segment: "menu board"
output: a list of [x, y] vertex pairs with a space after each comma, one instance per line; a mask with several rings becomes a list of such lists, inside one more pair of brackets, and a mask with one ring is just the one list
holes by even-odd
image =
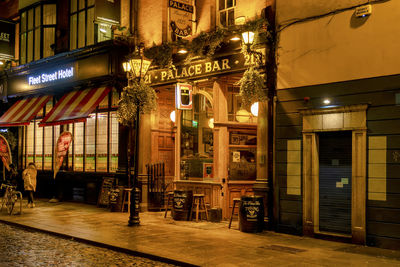
[[98, 201], [97, 205], [100, 206], [107, 206], [110, 204], [109, 199], [110, 192], [112, 189], [115, 182], [115, 178], [111, 177], [103, 177], [103, 179], [101, 189], [99, 193]]

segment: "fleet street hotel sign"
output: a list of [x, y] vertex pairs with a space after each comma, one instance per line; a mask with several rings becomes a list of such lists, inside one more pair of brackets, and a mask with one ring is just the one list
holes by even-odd
[[38, 75], [28, 76], [28, 82], [29, 86], [36, 85], [47, 84], [45, 83], [55, 82], [59, 80], [63, 80], [65, 79], [74, 77], [74, 67], [70, 67], [66, 68], [53, 71], [49, 73], [43, 73]]
[[[173, 83], [179, 80], [187, 80], [200, 78], [214, 75], [243, 70], [249, 65], [255, 63], [254, 55], [250, 56], [246, 56], [240, 53], [218, 58], [211, 60], [206, 60], [194, 62], [190, 64], [177, 66], [175, 68], [163, 69], [149, 70], [145, 78], [145, 82], [153, 85], [162, 84]], [[264, 52], [263, 54], [263, 66], [265, 57]], [[263, 51], [265, 49], [259, 51], [263, 52]]]

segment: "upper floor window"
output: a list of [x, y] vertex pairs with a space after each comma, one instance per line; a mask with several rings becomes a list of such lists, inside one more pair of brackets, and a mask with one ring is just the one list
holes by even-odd
[[218, 0], [218, 9], [217, 13], [218, 25], [221, 27], [226, 27], [231, 26], [235, 24], [235, 14], [236, 0]]
[[24, 64], [36, 60], [54, 55], [55, 34], [56, 20], [56, 4], [38, 4], [21, 12], [20, 33], [20, 64]]
[[111, 24], [103, 23], [97, 23], [95, 20], [95, 0], [71, 0], [70, 17], [70, 50], [92, 45], [96, 43], [108, 40], [112, 38]]

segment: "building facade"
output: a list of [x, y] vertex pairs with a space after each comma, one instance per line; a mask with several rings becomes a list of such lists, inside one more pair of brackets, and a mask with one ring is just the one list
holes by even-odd
[[277, 97], [275, 103], [275, 114], [276, 120], [275, 139], [274, 215], [277, 219], [277, 230], [312, 236], [332, 236], [349, 240], [356, 243], [393, 248], [398, 248], [400, 243], [399, 192], [398, 152], [399, 120], [400, 112], [398, 99], [399, 93], [398, 43], [396, 16], [400, 8], [397, 1], [375, 1], [369, 4], [364, 1], [346, 0], [339, 3], [328, 3], [316, 0], [299, 3], [295, 1], [277, 1], [277, 38], [278, 42], [277, 57]]

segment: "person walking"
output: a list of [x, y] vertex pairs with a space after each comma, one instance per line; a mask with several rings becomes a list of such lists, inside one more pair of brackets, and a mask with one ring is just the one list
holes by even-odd
[[27, 206], [34, 209], [35, 205], [33, 199], [33, 194], [36, 190], [36, 183], [37, 171], [36, 167], [34, 163], [29, 163], [27, 168], [23, 171], [22, 175], [24, 183], [24, 188], [26, 192], [27, 190], [28, 196], [28, 202]]

